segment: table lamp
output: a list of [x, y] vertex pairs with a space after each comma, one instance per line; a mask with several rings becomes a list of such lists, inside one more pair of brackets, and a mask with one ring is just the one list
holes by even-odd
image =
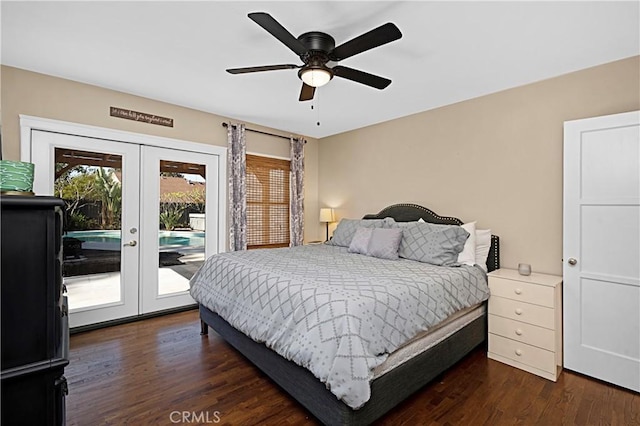
[[329, 238], [328, 233], [328, 227], [330, 222], [335, 222], [334, 209], [330, 208], [321, 208], [320, 211], [320, 222], [322, 222], [326, 223], [326, 240], [328, 241]]

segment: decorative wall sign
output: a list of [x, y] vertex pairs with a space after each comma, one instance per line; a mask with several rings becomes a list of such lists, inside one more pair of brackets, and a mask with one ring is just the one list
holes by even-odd
[[136, 121], [140, 121], [152, 124], [164, 126], [169, 127], [173, 127], [173, 119], [150, 114], [117, 107], [111, 106], [110, 109], [110, 116]]

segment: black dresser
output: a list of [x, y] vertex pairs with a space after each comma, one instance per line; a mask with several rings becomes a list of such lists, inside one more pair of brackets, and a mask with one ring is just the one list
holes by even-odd
[[63, 368], [68, 365], [69, 337], [67, 302], [63, 294], [62, 273], [62, 213], [64, 205], [62, 200], [52, 197], [0, 196], [1, 210], [0, 214], [1, 310], [1, 359], [0, 363], [1, 397], [1, 425], [65, 425], [65, 396], [68, 390]]

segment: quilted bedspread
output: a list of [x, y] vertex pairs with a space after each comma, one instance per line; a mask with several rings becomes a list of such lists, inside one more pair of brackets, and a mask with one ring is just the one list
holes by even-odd
[[370, 396], [370, 381], [375, 367], [384, 362], [389, 354], [420, 332], [436, 325], [457, 311], [487, 299], [489, 295], [486, 276], [480, 268], [471, 266], [443, 267], [407, 260], [385, 260], [347, 252], [347, 248], [325, 245], [308, 245], [292, 248], [255, 250], [217, 254], [209, 258], [191, 280], [191, 294], [197, 301], [222, 317], [234, 327], [258, 342], [262, 342], [282, 356], [310, 370], [333, 394], [355, 410], [366, 403]]

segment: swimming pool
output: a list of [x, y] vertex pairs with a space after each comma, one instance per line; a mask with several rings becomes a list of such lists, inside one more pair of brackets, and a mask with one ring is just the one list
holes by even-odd
[[[113, 249], [117, 246], [119, 250], [121, 239], [121, 230], [91, 230], [89, 231], [70, 231], [65, 234], [66, 237], [71, 237], [83, 241], [83, 248], [90, 249], [101, 249], [105, 250]], [[162, 230], [158, 232], [159, 238], [159, 245], [161, 250], [165, 250], [173, 248], [202, 247], [205, 245], [204, 237], [206, 232], [196, 231], [166, 231]]]

